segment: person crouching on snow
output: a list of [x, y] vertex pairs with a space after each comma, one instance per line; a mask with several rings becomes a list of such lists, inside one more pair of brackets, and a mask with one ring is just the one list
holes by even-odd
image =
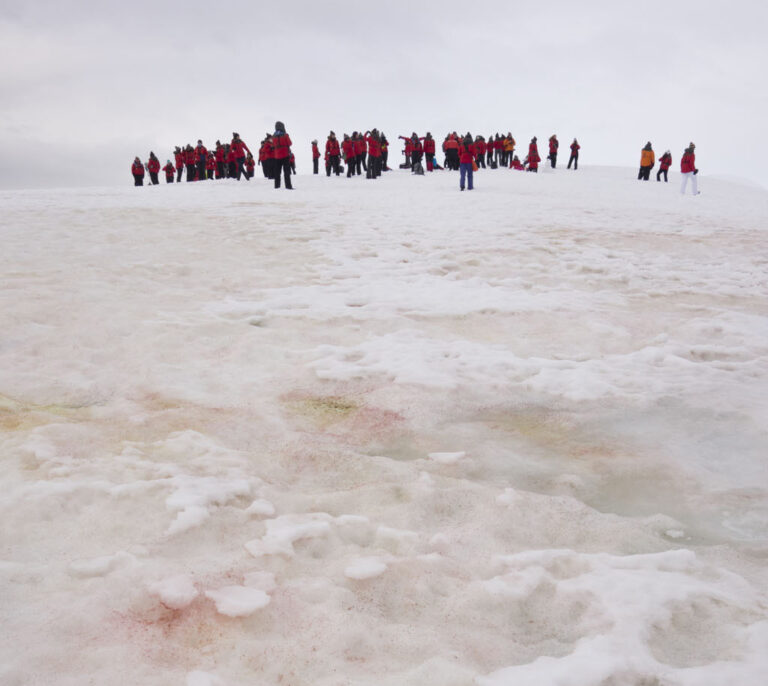
[[173, 183], [174, 181], [175, 167], [168, 158], [166, 165], [162, 168], [165, 173], [167, 183]]

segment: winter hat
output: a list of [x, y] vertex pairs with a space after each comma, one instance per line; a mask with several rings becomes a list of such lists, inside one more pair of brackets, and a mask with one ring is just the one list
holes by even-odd
[[280, 121], [276, 121], [275, 125], [275, 129], [276, 131], [285, 132], [285, 125]]

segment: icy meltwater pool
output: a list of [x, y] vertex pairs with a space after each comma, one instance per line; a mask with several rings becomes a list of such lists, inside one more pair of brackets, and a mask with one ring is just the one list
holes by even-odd
[[376, 181], [298, 176], [294, 193], [273, 190], [263, 181], [0, 194], [0, 467], [2, 471], [0, 561], [0, 682], [6, 686], [116, 684], [204, 686], [259, 684], [302, 686], [543, 686], [757, 686], [768, 681], [768, 319], [768, 192], [702, 177], [700, 197], [680, 197], [677, 184], [637, 183], [632, 170], [587, 168], [538, 174], [481, 170], [472, 193], [459, 193], [456, 176], [444, 171], [420, 179], [395, 171]]

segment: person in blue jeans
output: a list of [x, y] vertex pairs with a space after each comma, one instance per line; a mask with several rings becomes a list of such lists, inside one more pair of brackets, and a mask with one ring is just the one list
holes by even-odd
[[459, 147], [460, 177], [460, 190], [465, 191], [465, 176], [466, 178], [466, 186], [469, 190], [473, 190], [473, 166], [475, 158], [475, 147], [471, 134], [467, 133]]

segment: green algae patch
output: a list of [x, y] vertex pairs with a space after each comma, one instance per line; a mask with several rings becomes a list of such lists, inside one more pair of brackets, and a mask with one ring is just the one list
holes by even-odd
[[285, 399], [286, 406], [295, 414], [308, 419], [321, 429], [346, 419], [355, 413], [360, 408], [356, 403], [342, 396], [328, 396], [293, 397]]

